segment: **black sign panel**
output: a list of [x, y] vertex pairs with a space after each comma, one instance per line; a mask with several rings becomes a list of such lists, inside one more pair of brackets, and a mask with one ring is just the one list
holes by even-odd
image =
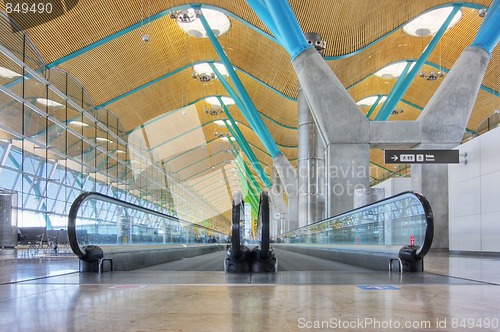
[[459, 163], [459, 150], [385, 150], [385, 164], [427, 164], [444, 163], [448, 164], [453, 163]]

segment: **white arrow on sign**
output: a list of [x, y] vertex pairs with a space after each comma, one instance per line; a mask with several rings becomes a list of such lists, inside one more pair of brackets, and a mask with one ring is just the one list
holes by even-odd
[[398, 159], [399, 158], [395, 155], [390, 158], [394, 161], [397, 161]]

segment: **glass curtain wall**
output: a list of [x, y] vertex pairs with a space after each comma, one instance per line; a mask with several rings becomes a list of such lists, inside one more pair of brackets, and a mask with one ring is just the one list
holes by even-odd
[[[0, 189], [17, 192], [18, 200], [18, 227], [44, 226], [48, 229], [66, 228], [67, 215], [72, 202], [82, 191], [95, 191], [174, 216], [178, 215], [167, 184], [172, 182], [160, 164], [151, 162], [146, 148], [128, 141], [128, 135], [124, 132], [119, 120], [113, 113], [103, 109], [96, 110], [91, 99], [83, 86], [68, 73], [58, 69], [47, 69], [41, 57], [23, 32], [12, 28], [8, 18], [0, 12]], [[186, 202], [187, 207], [199, 202], [187, 188], [176, 192], [176, 201]], [[202, 209], [192, 208], [188, 211], [194, 219]], [[217, 228], [218, 222], [214, 220], [203, 221]], [[158, 183], [166, 185], [159, 187]]]

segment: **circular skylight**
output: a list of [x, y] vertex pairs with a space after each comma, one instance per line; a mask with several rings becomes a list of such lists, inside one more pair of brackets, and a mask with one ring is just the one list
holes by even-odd
[[[210, 104], [210, 105], [219, 107], [222, 106], [219, 101], [217, 97], [213, 96], [211, 97], [209, 97], [205, 98], [205, 101]], [[225, 105], [228, 106], [235, 104], [234, 100], [232, 98], [226, 97], [220, 97]]]
[[[193, 71], [198, 75], [207, 74], [216, 76], [210, 65], [207, 63], [201, 63], [193, 66]], [[213, 64], [220, 73], [224, 76], [228, 76], [227, 70], [226, 69], [224, 65], [220, 63], [213, 63]]]
[[[378, 97], [379, 96], [372, 96], [361, 99], [356, 104], [360, 106], [371, 106], [377, 101]], [[384, 103], [387, 98], [388, 97], [384, 96], [380, 98], [379, 104]]]
[[[216, 37], [220, 36], [224, 34], [229, 30], [230, 26], [230, 22], [228, 17], [224, 14], [218, 11], [210, 9], [201, 9], [202, 12], [213, 32]], [[191, 22], [181, 22], [177, 21], [178, 27], [186, 33], [194, 37], [201, 38], [208, 38], [208, 37], [200, 19], [197, 18]], [[188, 9], [188, 16], [194, 16], [195, 14], [194, 9]]]
[[[403, 27], [403, 31], [408, 34], [413, 36], [424, 37], [434, 35], [439, 29], [443, 24], [452, 11], [454, 7], [447, 7], [433, 10], [425, 13], [419, 16], [408, 23]], [[460, 20], [462, 16], [462, 12], [459, 10], [452, 20], [447, 29], [454, 27]]]
[[[391, 79], [399, 77], [405, 68], [407, 64], [407, 61], [399, 61], [401, 62], [396, 62], [389, 65], [381, 69], [375, 73], [375, 75], [384, 79]], [[415, 63], [414, 61], [408, 70], [412, 69]]]

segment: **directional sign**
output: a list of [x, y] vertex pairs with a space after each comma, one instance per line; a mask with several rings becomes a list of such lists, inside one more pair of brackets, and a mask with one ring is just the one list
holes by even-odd
[[385, 150], [385, 164], [430, 164], [443, 163], [447, 164], [454, 163], [459, 163], [459, 150]]

